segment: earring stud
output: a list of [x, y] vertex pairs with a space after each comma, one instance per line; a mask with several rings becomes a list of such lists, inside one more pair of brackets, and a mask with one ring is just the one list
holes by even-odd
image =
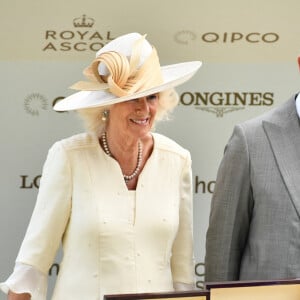
[[109, 114], [109, 111], [108, 110], [104, 110], [102, 113], [102, 118], [101, 118], [103, 122], [106, 122]]

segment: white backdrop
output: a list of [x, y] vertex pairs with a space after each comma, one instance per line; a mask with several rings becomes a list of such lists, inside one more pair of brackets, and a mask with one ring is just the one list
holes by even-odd
[[[294, 93], [298, 92], [300, 78], [296, 60], [300, 49], [299, 27], [297, 23], [300, 4], [299, 0], [286, 0], [244, 1], [190, 0], [186, 1], [162, 0], [145, 1], [135, 0], [122, 1], [112, 0], [107, 2], [86, 0], [83, 6], [82, 1], [25, 1], [1, 0], [0, 5], [0, 38], [1, 42], [0, 63], [1, 100], [0, 121], [2, 136], [0, 151], [1, 156], [0, 227], [1, 250], [0, 261], [0, 281], [4, 280], [11, 272], [35, 202], [42, 166], [49, 148], [55, 141], [83, 130], [82, 124], [73, 113], [59, 113], [52, 110], [53, 102], [71, 93], [66, 87], [83, 78], [81, 71], [92, 60], [97, 49], [111, 39], [125, 33], [135, 31], [148, 34], [148, 38], [157, 48], [162, 65], [190, 60], [203, 60], [203, 67], [191, 81], [177, 89], [181, 98], [181, 103], [175, 111], [172, 120], [158, 125], [157, 131], [171, 137], [191, 151], [193, 162], [194, 194], [194, 227], [197, 282], [201, 288], [205, 247], [205, 234], [207, 228], [211, 196], [218, 166], [226, 143], [235, 124], [260, 114], [286, 100]], [[56, 277], [54, 268], [50, 277], [50, 293]], [[0, 299], [6, 299], [1, 293]]]

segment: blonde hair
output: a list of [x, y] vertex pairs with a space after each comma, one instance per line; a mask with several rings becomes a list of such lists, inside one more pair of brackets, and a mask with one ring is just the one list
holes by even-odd
[[[102, 107], [89, 108], [77, 110], [79, 117], [83, 120], [86, 131], [92, 133], [97, 135], [95, 136], [100, 136], [105, 130], [107, 120], [103, 120], [103, 115], [104, 111], [109, 110], [110, 106], [100, 106]], [[173, 89], [169, 89], [158, 93], [159, 95], [158, 105], [157, 112], [155, 117], [154, 124], [155, 125], [157, 121], [168, 120], [170, 119], [170, 115], [174, 108], [178, 105], [179, 99], [177, 92]]]

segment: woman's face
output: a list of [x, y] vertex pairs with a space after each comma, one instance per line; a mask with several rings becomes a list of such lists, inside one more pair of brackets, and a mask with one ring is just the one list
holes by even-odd
[[118, 130], [118, 132], [126, 136], [131, 135], [137, 138], [141, 138], [147, 134], [148, 134], [152, 127], [155, 117], [158, 105], [159, 93], [120, 103], [115, 104], [110, 108], [109, 121], [108, 125], [110, 130]]

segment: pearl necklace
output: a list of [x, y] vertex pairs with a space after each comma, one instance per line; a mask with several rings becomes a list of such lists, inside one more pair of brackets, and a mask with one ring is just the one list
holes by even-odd
[[[140, 170], [141, 165], [142, 161], [142, 144], [139, 140], [138, 145], [138, 149], [137, 164], [135, 169], [132, 174], [128, 175], [123, 174], [124, 179], [126, 183], [126, 184], [135, 177], [137, 176]], [[101, 140], [103, 145], [104, 151], [108, 156], [113, 157], [108, 146], [107, 139], [107, 135], [105, 131], [101, 136]]]

